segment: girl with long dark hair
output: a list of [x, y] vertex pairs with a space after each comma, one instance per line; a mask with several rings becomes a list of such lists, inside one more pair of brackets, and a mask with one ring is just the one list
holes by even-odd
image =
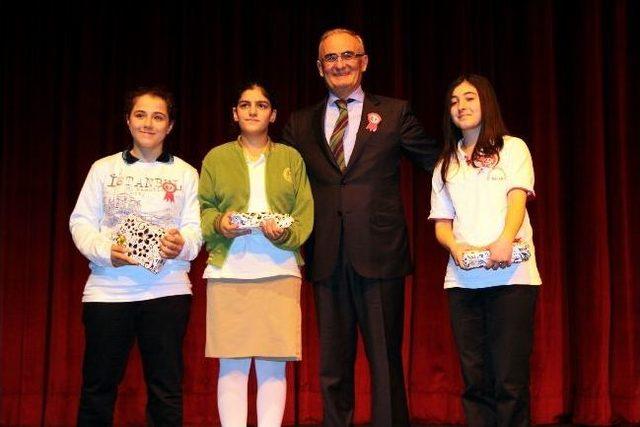
[[[534, 175], [531, 157], [525, 142], [507, 134], [493, 88], [486, 78], [476, 75], [463, 75], [451, 83], [445, 100], [444, 129], [444, 151], [433, 173], [430, 219], [435, 221], [435, 237], [450, 253], [444, 284], [448, 296], [453, 332], [459, 352], [465, 387], [462, 398], [467, 421], [470, 426], [526, 426], [530, 424], [529, 395], [529, 359], [532, 348], [533, 322], [535, 302], [541, 280], [536, 265], [531, 226], [526, 208], [526, 200], [534, 196]], [[469, 254], [489, 251], [484, 268], [469, 268]], [[529, 255], [514, 262], [514, 243]]]

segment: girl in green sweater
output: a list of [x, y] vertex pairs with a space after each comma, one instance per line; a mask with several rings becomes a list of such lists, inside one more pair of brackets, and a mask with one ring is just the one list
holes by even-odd
[[[257, 412], [259, 425], [278, 426], [282, 422], [286, 396], [286, 360], [301, 360], [300, 266], [303, 262], [298, 250], [310, 234], [313, 224], [313, 202], [304, 164], [296, 149], [271, 141], [268, 135], [269, 124], [275, 121], [277, 114], [272, 97], [262, 84], [253, 83], [243, 87], [233, 108], [233, 117], [241, 131], [237, 139], [212, 149], [203, 160], [199, 189], [203, 235], [209, 255], [204, 276], [207, 280], [207, 301], [206, 356], [219, 358], [218, 403], [221, 425], [226, 426], [247, 425], [247, 384], [251, 361], [255, 361], [257, 382]], [[289, 227], [279, 227], [274, 220], [264, 221], [256, 227], [249, 228], [235, 224], [233, 214], [246, 212], [288, 214], [294, 219]]]

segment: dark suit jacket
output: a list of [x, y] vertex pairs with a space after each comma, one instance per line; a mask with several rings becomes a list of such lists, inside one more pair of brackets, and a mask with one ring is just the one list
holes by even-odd
[[[342, 232], [343, 249], [356, 272], [364, 277], [384, 279], [403, 276], [411, 272], [406, 226], [399, 186], [399, 170], [401, 154], [406, 154], [422, 168], [432, 170], [440, 150], [434, 140], [427, 137], [423, 129], [405, 101], [370, 94], [366, 94], [354, 149], [344, 174], [340, 170], [329, 148], [324, 132], [324, 118], [326, 99], [315, 105], [293, 113], [283, 133], [284, 141], [294, 146], [301, 154], [306, 164], [315, 203], [314, 232], [306, 247], [306, 255], [310, 276], [313, 281], [326, 279], [332, 274], [337, 260]], [[375, 132], [366, 129], [368, 114], [374, 112], [383, 118]]]

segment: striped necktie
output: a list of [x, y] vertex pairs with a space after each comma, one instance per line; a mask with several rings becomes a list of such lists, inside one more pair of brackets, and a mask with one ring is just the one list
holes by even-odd
[[339, 99], [335, 101], [335, 103], [339, 109], [339, 115], [329, 141], [330, 148], [335, 159], [342, 173], [346, 168], [343, 144], [343, 138], [348, 125], [348, 119], [347, 100]]

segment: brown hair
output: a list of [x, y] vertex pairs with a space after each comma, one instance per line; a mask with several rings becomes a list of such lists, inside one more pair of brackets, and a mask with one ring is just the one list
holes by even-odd
[[452, 121], [450, 112], [452, 95], [455, 88], [465, 81], [474, 86], [478, 93], [481, 109], [481, 129], [471, 157], [472, 163], [481, 157], [497, 155], [499, 160], [499, 153], [504, 144], [503, 137], [508, 133], [503, 121], [495, 92], [489, 80], [482, 76], [473, 74], [462, 74], [450, 84], [445, 97], [443, 123], [444, 145], [440, 160], [442, 161], [441, 172], [442, 181], [446, 184], [446, 176], [453, 158], [457, 164], [458, 160], [456, 153], [458, 141], [463, 137], [462, 132]]
[[175, 112], [174, 97], [169, 91], [162, 87], [155, 86], [153, 87], [139, 87], [127, 93], [125, 100], [125, 118], [128, 119], [135, 104], [138, 98], [144, 95], [150, 95], [164, 100], [167, 107], [168, 117], [170, 122], [174, 121]]
[[272, 110], [277, 110], [278, 104], [277, 98], [267, 85], [259, 81], [251, 81], [243, 84], [239, 86], [236, 95], [235, 99], [233, 101], [233, 106], [235, 107], [241, 98], [243, 93], [247, 90], [256, 89], [260, 90], [263, 96], [268, 100], [271, 105]]

